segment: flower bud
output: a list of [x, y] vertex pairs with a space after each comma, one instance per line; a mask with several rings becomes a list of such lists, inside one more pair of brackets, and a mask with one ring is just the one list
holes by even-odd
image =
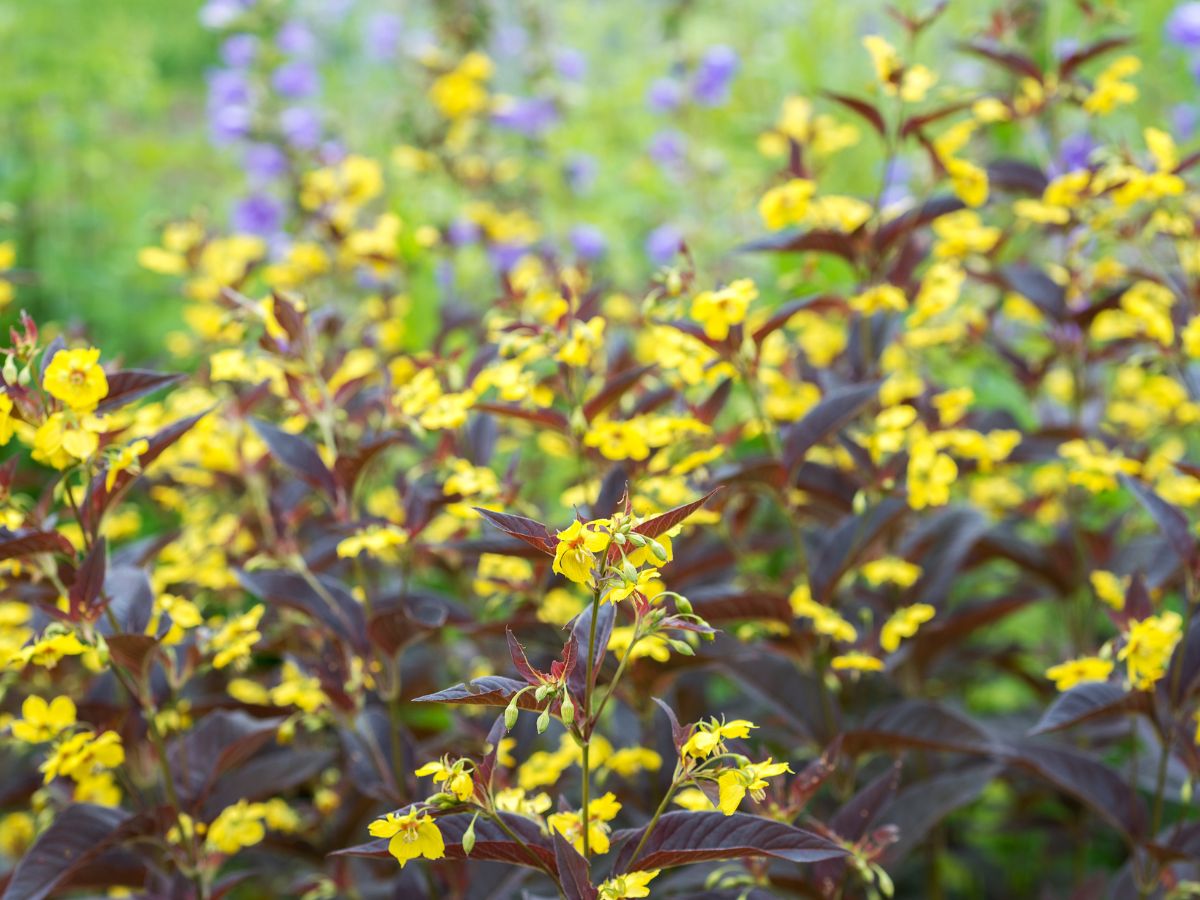
[[543, 733], [548, 729], [550, 718], [550, 713], [548, 708], [543, 710], [537, 719], [536, 728], [538, 735]]
[[505, 731], [511, 731], [515, 726], [518, 720], [519, 711], [515, 703], [506, 707], [504, 714]]
[[553, 689], [551, 685], [547, 684], [542, 684], [535, 691], [535, 698], [539, 703], [545, 700], [547, 696], [551, 693]]
[[20, 372], [17, 379], [19, 386], [26, 387], [32, 382], [32, 376], [30, 368], [28, 366], [23, 369]]
[[694, 651], [690, 644], [680, 640], [670, 639], [669, 642], [670, 646], [677, 652], [686, 656], [694, 656]]
[[646, 545], [647, 540], [644, 536], [637, 532], [630, 532], [627, 539], [636, 547], [642, 548]]
[[636, 568], [626, 560], [622, 568], [622, 575], [626, 582], [632, 583], [636, 583], [638, 579], [638, 573]]
[[693, 607], [690, 601], [686, 597], [680, 596], [676, 598], [675, 605], [678, 612], [682, 614], [689, 615], [693, 613]]
[[468, 828], [463, 834], [461, 842], [464, 853], [469, 856], [475, 845], [476, 840], [475, 827], [475, 818], [473, 818]]
[[612, 537], [613, 541], [620, 546], [624, 546], [627, 540], [625, 535], [618, 531], [613, 534]]
[[564, 692], [561, 707], [560, 714], [563, 722], [569, 726], [574, 722], [575, 709], [569, 693]]
[[652, 553], [660, 562], [665, 563], [668, 561], [668, 554], [664, 546], [659, 542], [653, 539], [649, 539], [649, 545]]
[[3, 377], [6, 383], [11, 385], [16, 383], [18, 376], [18, 371], [12, 355], [7, 357], [2, 370]]

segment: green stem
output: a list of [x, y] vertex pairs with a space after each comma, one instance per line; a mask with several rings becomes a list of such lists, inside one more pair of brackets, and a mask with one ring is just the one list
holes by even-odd
[[[581, 731], [583, 737], [581, 750], [582, 788], [582, 808], [581, 812], [583, 825], [582, 843], [584, 859], [589, 857], [589, 844], [590, 816], [589, 812], [590, 794], [590, 738], [593, 722], [591, 701], [598, 611], [600, 603], [600, 585], [598, 584], [593, 593], [588, 645], [585, 666], [584, 700], [583, 704], [584, 722]], [[604, 557], [606, 563], [608, 552], [607, 547]]]
[[633, 872], [635, 863], [657, 823], [665, 811], [670, 799], [678, 785], [678, 780], [674, 780], [664, 795], [654, 815], [648, 824], [630, 859], [627, 869]]

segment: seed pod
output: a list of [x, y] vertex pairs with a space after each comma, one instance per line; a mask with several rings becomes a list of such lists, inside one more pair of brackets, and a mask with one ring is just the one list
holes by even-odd
[[550, 718], [550, 713], [548, 708], [543, 710], [537, 719], [536, 728], [538, 735], [543, 733], [548, 729]]

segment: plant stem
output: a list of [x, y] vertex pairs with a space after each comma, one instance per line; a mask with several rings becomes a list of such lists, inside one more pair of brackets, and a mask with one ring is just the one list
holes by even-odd
[[677, 780], [674, 780], [665, 793], [654, 815], [647, 826], [629, 861], [628, 870], [633, 871], [633, 866], [646, 843], [651, 833], [664, 812], [670, 799], [678, 785]]
[[[593, 722], [591, 702], [598, 610], [600, 603], [600, 587], [598, 583], [593, 593], [587, 653], [585, 668], [584, 700], [583, 705], [584, 721], [582, 730], [581, 762], [582, 776], [582, 808], [581, 812], [583, 825], [582, 845], [585, 861], [589, 856], [589, 843], [590, 817], [589, 813], [590, 793], [590, 738]], [[608, 548], [604, 553], [604, 560], [607, 561]]]
[[523, 852], [537, 868], [547, 873], [559, 884], [559, 879], [554, 871], [545, 864], [522, 838], [516, 834], [497, 812], [488, 810], [487, 814], [509, 838], [521, 848]]

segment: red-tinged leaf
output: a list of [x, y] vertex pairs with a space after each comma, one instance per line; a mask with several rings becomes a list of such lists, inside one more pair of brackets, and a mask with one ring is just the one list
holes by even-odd
[[123, 809], [89, 804], [72, 804], [57, 814], [49, 828], [39, 836], [32, 846], [17, 863], [3, 895], [4, 900], [41, 900], [54, 894], [57, 888], [66, 885], [77, 871], [125, 839], [134, 823], [134, 817]]
[[107, 543], [105, 538], [101, 537], [93, 545], [77, 571], [68, 591], [69, 604], [73, 616], [94, 619], [93, 612], [98, 613], [101, 608], [100, 601], [103, 590], [107, 566]]
[[[575, 665], [571, 674], [568, 678], [568, 687], [574, 696], [581, 697], [585, 694], [584, 686], [586, 679], [586, 649], [589, 645], [592, 619], [592, 607], [590, 603], [575, 619], [572, 625], [571, 640], [579, 649], [575, 654], [584, 656], [584, 665]], [[594, 686], [606, 654], [616, 617], [616, 603], [602, 603], [597, 611], [592, 674], [592, 686]]]
[[921, 844], [927, 834], [950, 814], [974, 802], [995, 778], [1003, 772], [1003, 766], [995, 761], [972, 762], [961, 768], [946, 772], [942, 772], [906, 787], [897, 794], [887, 811], [887, 822], [898, 829], [899, 840], [886, 849], [886, 864], [892, 864], [900, 861]]
[[922, 665], [926, 665], [944, 650], [963, 646], [967, 638], [983, 627], [990, 625], [1022, 609], [1035, 599], [1031, 594], [1022, 594], [959, 607], [947, 615], [938, 617], [922, 627], [916, 636], [906, 643], [909, 653]]
[[824, 294], [816, 294], [796, 299], [783, 304], [774, 310], [769, 318], [753, 332], [752, 336], [755, 343], [760, 345], [768, 336], [781, 328], [797, 314], [804, 311], [821, 312], [844, 306], [843, 299], [834, 295]]
[[990, 186], [1011, 192], [1040, 197], [1048, 184], [1048, 178], [1042, 170], [1034, 164], [1019, 160], [1008, 159], [993, 161], [986, 166]]
[[1044, 79], [1041, 71], [1034, 61], [1020, 52], [1003, 47], [991, 41], [969, 41], [958, 44], [963, 51], [986, 58], [1009, 70], [1015, 74], [1031, 78], [1039, 82]]
[[586, 419], [591, 422], [601, 413], [616, 402], [644, 376], [655, 368], [655, 364], [648, 364], [628, 369], [611, 376], [596, 394], [587, 400], [582, 407]]
[[[526, 684], [515, 679], [499, 676], [486, 676], [430, 694], [415, 698], [412, 702], [435, 702], [451, 704], [505, 707], [511, 700]], [[531, 691], [520, 695], [518, 707], [525, 710], [540, 711], [540, 707]]]
[[1106, 717], [1128, 713], [1149, 712], [1151, 705], [1151, 694], [1139, 691], [1127, 691], [1117, 685], [1106, 682], [1091, 682], [1078, 685], [1057, 696], [1030, 733], [1036, 735], [1064, 729]]
[[1008, 762], [1043, 778], [1074, 797], [1133, 842], [1146, 834], [1148, 817], [1141, 797], [1116, 771], [1093, 757], [1073, 749], [1042, 743], [1026, 742], [1013, 747], [1008, 755]]
[[[499, 813], [504, 822], [525, 844], [525, 850], [489, 818], [480, 817], [475, 822], [475, 844], [469, 856], [471, 861], [491, 861], [530, 867], [550, 872], [556, 871], [556, 857], [551, 840], [532, 819], [511, 813]], [[462, 847], [462, 838], [472, 819], [471, 815], [461, 813], [438, 817], [437, 824], [445, 843], [446, 860], [463, 860], [468, 858]], [[391, 858], [388, 852], [388, 839], [381, 839], [333, 852], [330, 856], [350, 856], [383, 859]]]
[[694, 418], [706, 425], [711, 426], [727, 402], [732, 392], [733, 380], [727, 378], [722, 380], [707, 398], [697, 407], [693, 411]]
[[557, 872], [565, 900], [596, 900], [599, 896], [598, 890], [591, 884], [588, 862], [558, 830], [552, 830]]
[[1099, 40], [1075, 49], [1065, 55], [1059, 63], [1059, 76], [1063, 79], [1069, 78], [1076, 69], [1099, 56], [1121, 47], [1127, 45], [1134, 39], [1130, 36], [1114, 36]]
[[144, 676], [158, 648], [158, 639], [147, 634], [119, 634], [106, 637], [107, 644], [113, 660], [128, 671]]
[[65, 536], [55, 531], [43, 531], [35, 529], [24, 529], [16, 531], [0, 528], [0, 561], [25, 557], [43, 553], [56, 553], [71, 556], [75, 555], [75, 548]]
[[848, 515], [819, 542], [810, 574], [810, 587], [814, 598], [821, 602], [826, 602], [845, 572], [854, 565], [860, 556], [871, 543], [900, 516], [907, 511], [907, 504], [899, 498], [889, 497], [859, 515]]
[[351, 495], [361, 474], [373, 459], [381, 452], [394, 445], [408, 440], [408, 436], [400, 432], [384, 432], [363, 438], [349, 455], [339, 456], [334, 465], [334, 474], [343, 491], [347, 496]]
[[839, 256], [851, 263], [857, 263], [859, 255], [859, 247], [857, 241], [851, 236], [839, 231], [819, 230], [805, 231], [790, 228], [741, 245], [737, 249], [741, 252], [773, 252], [777, 253], [820, 252]]
[[890, 767], [870, 782], [837, 811], [828, 823], [829, 828], [836, 834], [850, 843], [856, 843], [864, 837], [869, 829], [894, 798], [899, 787], [901, 764], [897, 759]]
[[823, 96], [854, 112], [870, 124], [880, 136], [886, 135], [887, 129], [882, 115], [873, 104], [865, 100], [842, 94], [824, 91]]
[[718, 486], [699, 499], [647, 519], [635, 527], [635, 531], [647, 537], [655, 538], [669, 531], [680, 524], [706, 504], [720, 489]]
[[267, 445], [272, 456], [305, 482], [324, 493], [329, 499], [335, 499], [337, 488], [333, 474], [322, 460], [313, 444], [303, 437], [283, 430], [261, 419], [251, 417], [250, 421], [255, 430]]
[[[119, 563], [115, 557], [106, 574], [104, 589], [109, 598], [108, 610], [116, 621], [119, 631], [129, 634], [145, 634], [153, 614], [154, 591], [147, 573], [144, 569]], [[101, 631], [109, 627], [107, 616], [100, 621]], [[167, 622], [160, 622], [161, 634], [166, 630]]]
[[788, 789], [789, 800], [793, 806], [802, 809], [808, 804], [821, 786], [836, 770], [836, 759], [840, 752], [841, 742], [838, 738], [821, 756], [809, 762], [796, 776], [791, 782]]
[[373, 604], [373, 613], [367, 624], [367, 634], [371, 642], [390, 656], [409, 644], [424, 639], [429, 631], [441, 628], [451, 617], [451, 607], [445, 599], [438, 595], [424, 592], [406, 594]]
[[674, 710], [662, 699], [655, 697], [651, 699], [654, 701], [665, 714], [671, 727], [672, 741], [676, 751], [680, 751], [688, 738], [688, 730], [682, 727]]
[[1000, 273], [1005, 286], [1028, 299], [1042, 311], [1056, 321], [1062, 321], [1069, 316], [1063, 287], [1053, 280], [1042, 270], [1026, 264], [1020, 264], [1004, 268]]
[[283, 794], [315, 778], [337, 760], [337, 755], [331, 750], [298, 749], [293, 746], [277, 751], [263, 753], [236, 769], [226, 773], [215, 785], [204, 807], [205, 811], [213, 817], [226, 807], [236, 804], [240, 800], [256, 801]]
[[1196, 553], [1196, 543], [1191, 534], [1187, 519], [1179, 509], [1166, 501], [1153, 490], [1140, 481], [1126, 476], [1121, 476], [1123, 484], [1131, 491], [1157, 524], [1171, 547], [1185, 564], [1189, 564], [1194, 560]]
[[909, 117], [905, 119], [900, 128], [900, 138], [906, 138], [913, 134], [921, 131], [929, 125], [970, 107], [972, 103], [964, 101], [950, 104], [922, 114]]
[[[717, 657], [722, 670], [762, 703], [794, 734], [823, 744], [834, 740], [839, 726], [837, 709], [833, 708], [828, 722], [822, 714], [823, 702], [819, 686], [812, 675], [800, 671], [792, 659], [761, 646], [749, 649], [732, 639], [719, 634], [705, 654]], [[779, 685], [787, 685], [787, 690], [781, 690]]]
[[264, 719], [254, 717], [240, 710], [219, 709], [208, 714], [189, 732], [177, 739], [168, 751], [180, 792], [186, 797], [201, 800], [222, 775], [248, 760], [273, 739], [284, 719], [279, 717]]
[[765, 590], [726, 588], [704, 591], [688, 591], [688, 597], [698, 615], [707, 622], [714, 623], [752, 619], [771, 619], [790, 623], [794, 617], [788, 597], [782, 593]]
[[90, 533], [94, 533], [106, 509], [118, 497], [164, 452], [174, 444], [211, 410], [207, 410], [193, 416], [171, 423], [147, 439], [147, 449], [139, 457], [139, 473], [127, 469], [117, 473], [111, 492], [106, 485], [107, 472], [101, 472], [94, 477], [90, 484], [81, 510], [84, 528]]
[[485, 752], [481, 759], [477, 770], [476, 783], [487, 787], [491, 786], [492, 778], [498, 759], [500, 742], [508, 731], [504, 719], [504, 714], [497, 716], [490, 729], [486, 739]]
[[530, 518], [475, 507], [474, 510], [503, 532], [528, 544], [549, 555], [554, 555], [558, 540], [545, 525]]
[[794, 471], [804, 460], [804, 456], [810, 448], [845, 426], [871, 401], [876, 397], [879, 386], [878, 381], [839, 387], [829, 392], [799, 421], [792, 425], [784, 435], [783, 464], [787, 470]]
[[905, 212], [880, 226], [874, 238], [875, 249], [879, 252], [885, 251], [898, 240], [906, 237], [918, 229], [926, 226], [938, 218], [965, 208], [965, 204], [957, 197], [950, 195], [933, 197], [916, 207]]
[[96, 407], [96, 414], [102, 414], [110, 412], [160, 389], [177, 383], [186, 377], [182, 374], [169, 374], [146, 370], [130, 369], [107, 374], [108, 392], [103, 400]]
[[325, 626], [340, 639], [361, 653], [369, 651], [366, 624], [363, 608], [341, 581], [330, 576], [318, 573], [313, 575], [311, 580], [298, 573], [279, 569], [260, 569], [254, 571], [236, 570], [236, 577], [244, 590], [270, 604], [297, 610]]
[[569, 421], [565, 415], [554, 410], [521, 407], [515, 404], [509, 404], [493, 402], [475, 403], [473, 409], [511, 418], [519, 419], [548, 427], [562, 433], [568, 433], [570, 429]]
[[717, 811], [666, 812], [655, 826], [635, 861], [632, 857], [645, 829], [622, 830], [615, 835], [614, 844], [621, 844], [612, 869], [618, 873], [671, 867], [709, 861], [768, 857], [796, 863], [810, 863], [847, 856], [847, 852], [830, 841], [811, 832], [776, 821], [739, 813], [727, 816]]
[[307, 340], [307, 333], [304, 316], [294, 304], [290, 302], [278, 292], [273, 292], [272, 303], [274, 317], [287, 336], [290, 342], [303, 346]]
[[538, 672], [528, 661], [524, 648], [517, 639], [510, 628], [506, 628], [506, 637], [511, 658], [514, 666], [522, 677], [531, 685], [537, 686], [541, 684], [543, 680]]
[[892, 752], [913, 748], [973, 754], [990, 754], [997, 751], [997, 746], [991, 737], [978, 725], [964, 715], [932, 702], [920, 700], [909, 700], [884, 708], [860, 727], [846, 732], [843, 738], [843, 746], [846, 752], [853, 756], [876, 751]]

